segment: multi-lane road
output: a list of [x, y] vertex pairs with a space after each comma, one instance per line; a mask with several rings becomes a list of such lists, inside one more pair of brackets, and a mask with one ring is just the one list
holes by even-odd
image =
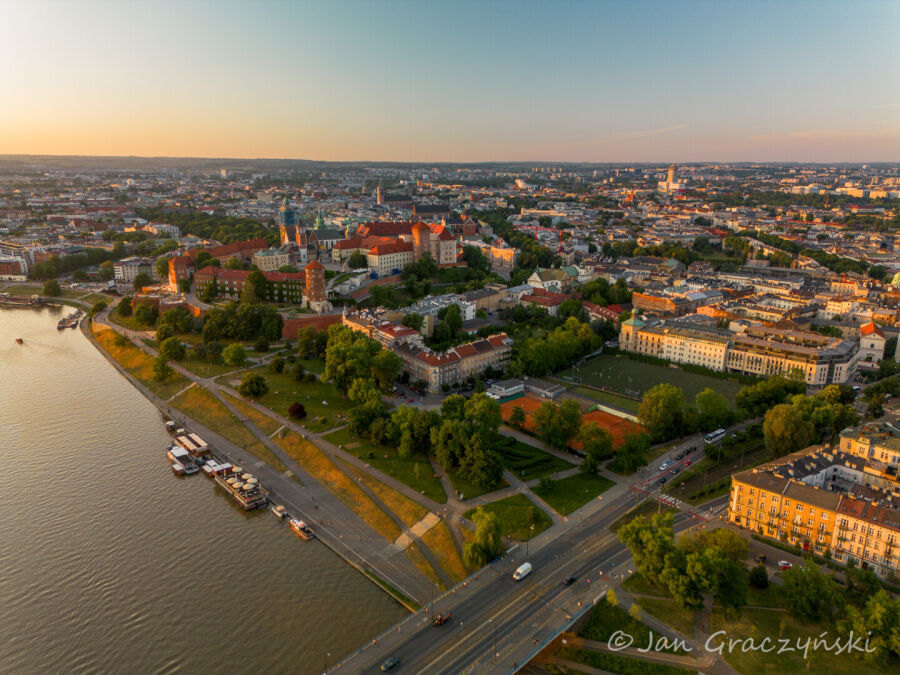
[[[519, 668], [599, 599], [612, 580], [609, 574], [622, 575], [631, 555], [609, 530], [609, 525], [635, 505], [633, 495], [623, 494], [590, 519], [575, 525], [539, 550], [531, 550], [527, 558], [521, 546], [499, 562], [487, 568], [464, 586], [438, 599], [433, 607], [422, 610], [392, 631], [345, 658], [332, 671], [342, 673], [380, 673], [380, 665], [392, 656], [400, 660], [394, 671], [401, 673], [512, 673]], [[532, 564], [534, 571], [520, 582], [513, 581], [512, 574], [525, 559]], [[675, 530], [682, 530], [697, 522], [685, 514], [677, 514]], [[440, 626], [432, 626], [432, 616], [448, 612], [453, 616], [450, 621]], [[575, 577], [574, 583], [565, 586], [562, 580], [571, 575]]]

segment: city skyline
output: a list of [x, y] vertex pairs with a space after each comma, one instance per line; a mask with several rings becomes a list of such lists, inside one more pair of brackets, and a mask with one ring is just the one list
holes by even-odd
[[419, 6], [411, 3], [318, 5], [217, 3], [159, 4], [150, 9], [103, 2], [30, 4], [13, 7], [0, 31], [0, 62], [11, 65], [3, 76], [10, 105], [0, 111], [0, 154], [308, 159], [326, 161], [470, 162], [884, 162], [900, 158], [900, 106], [896, 70], [900, 54], [889, 27], [898, 25], [900, 5], [889, 3], [744, 4], [699, 2], [672, 4], [507, 3]]

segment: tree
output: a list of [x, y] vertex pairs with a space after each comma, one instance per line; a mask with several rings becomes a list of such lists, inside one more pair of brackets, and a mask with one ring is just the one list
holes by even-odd
[[807, 621], [818, 621], [824, 619], [830, 619], [840, 602], [836, 587], [829, 577], [821, 573], [811, 561], [807, 560], [806, 564], [802, 567], [796, 566], [782, 572], [782, 591], [787, 607], [792, 613]]
[[531, 416], [539, 438], [550, 446], [565, 451], [569, 440], [576, 436], [581, 426], [582, 418], [578, 403], [572, 399], [568, 399], [558, 406], [549, 401], [545, 401]]
[[152, 284], [153, 280], [148, 273], [144, 272], [139, 272], [136, 276], [133, 281], [133, 287], [136, 292], [140, 291], [143, 287]]
[[290, 371], [293, 377], [294, 381], [299, 382], [304, 381], [306, 373], [305, 369], [302, 363], [298, 362], [293, 365]]
[[278, 374], [283, 372], [285, 367], [285, 359], [279, 356], [273, 359], [269, 362], [267, 367], [270, 372]]
[[356, 251], [350, 255], [347, 261], [348, 266], [352, 269], [356, 269], [365, 268], [368, 266], [367, 257], [359, 251]]
[[104, 301], [98, 301], [91, 306], [90, 312], [90, 316], [94, 316], [105, 309], [108, 303]]
[[508, 421], [510, 425], [518, 429], [522, 429], [526, 422], [526, 417], [523, 407], [518, 405], [513, 407]]
[[749, 584], [754, 588], [761, 590], [763, 590], [767, 588], [769, 584], [769, 577], [765, 565], [760, 563], [751, 570], [749, 577]]
[[405, 326], [409, 327], [417, 331], [420, 331], [423, 323], [423, 317], [416, 313], [412, 312], [403, 316], [401, 323]]
[[699, 552], [714, 547], [719, 548], [727, 558], [736, 562], [741, 562], [746, 559], [749, 547], [749, 541], [732, 530], [724, 528], [717, 528], [710, 530], [695, 530], [688, 534], [682, 536], [679, 540], [679, 546], [687, 552]]
[[229, 270], [243, 270], [243, 263], [239, 259], [235, 258], [229, 258], [224, 265], [224, 269]]
[[670, 383], [661, 383], [653, 387], [644, 395], [638, 411], [638, 417], [641, 422], [648, 430], [655, 440], [660, 441], [678, 437], [683, 432], [684, 402], [684, 396], [682, 390]]
[[269, 341], [265, 337], [261, 335], [254, 343], [254, 347], [255, 351], [262, 353], [269, 351]]
[[114, 266], [112, 261], [104, 261], [99, 267], [98, 278], [102, 281], [111, 281], [114, 277]]
[[372, 358], [371, 372], [379, 388], [385, 392], [390, 392], [402, 366], [402, 362], [399, 356], [394, 352], [389, 350], [381, 349], [375, 353], [373, 360]]
[[578, 434], [578, 439], [581, 443], [585, 458], [581, 466], [582, 472], [589, 474], [595, 473], [599, 462], [612, 456], [613, 439], [610, 433], [594, 422], [583, 424]]
[[169, 337], [162, 341], [159, 346], [159, 355], [169, 361], [177, 361], [183, 359], [185, 356], [185, 349], [179, 338], [172, 336], [174, 337]]
[[465, 416], [466, 398], [458, 394], [454, 394], [445, 398], [441, 405], [441, 414], [444, 419], [463, 420]]
[[617, 449], [614, 459], [609, 465], [610, 470], [629, 476], [641, 467], [647, 464], [646, 451], [651, 447], [651, 440], [648, 434], [643, 433], [637, 434], [631, 433], [625, 435], [622, 445]]
[[727, 400], [724, 396], [710, 388], [706, 388], [698, 393], [695, 400], [702, 428], [707, 431], [728, 426], [732, 421], [733, 416]]
[[169, 262], [172, 256], [162, 256], [156, 260], [155, 264], [155, 268], [158, 276], [163, 279], [167, 278], [168, 274], [169, 266]]
[[44, 282], [42, 292], [43, 296], [54, 297], [58, 297], [62, 295], [62, 290], [58, 282], [53, 279], [51, 279]]
[[501, 410], [499, 402], [483, 393], [477, 393], [470, 397], [465, 403], [464, 410], [465, 418], [471, 422], [479, 429], [485, 431], [496, 431], [502, 422]]
[[223, 349], [221, 355], [226, 365], [240, 367], [244, 365], [246, 361], [246, 352], [244, 347], [239, 344], [235, 343], [227, 346]]
[[477, 569], [492, 561], [502, 553], [503, 547], [499, 521], [495, 513], [485, 511], [483, 507], [478, 507], [472, 519], [476, 526], [476, 530], [473, 539], [464, 546], [464, 560], [467, 566], [472, 569]]
[[763, 427], [766, 448], [778, 456], [788, 454], [811, 444], [814, 440], [814, 429], [812, 423], [806, 419], [794, 406], [787, 404], [780, 404], [766, 412]]
[[865, 658], [884, 663], [889, 656], [900, 657], [900, 600], [895, 599], [886, 591], [882, 589], [868, 598], [864, 607], [860, 609], [848, 603], [846, 618], [839, 622], [838, 627], [842, 633], [848, 634], [852, 631], [854, 635], [868, 637], [867, 647], [872, 650]]
[[614, 588], [610, 587], [606, 594], [606, 601], [610, 606], [614, 607], [618, 607], [618, 599], [616, 594]]
[[158, 318], [158, 310], [154, 305], [142, 304], [136, 307], [134, 311], [134, 317], [139, 323], [147, 326], [151, 326], [155, 325]]
[[243, 375], [239, 389], [239, 393], [246, 398], [256, 399], [265, 395], [268, 391], [268, 385], [266, 379], [259, 373], [248, 372]]
[[885, 412], [883, 405], [885, 400], [885, 395], [881, 393], [875, 393], [869, 400], [867, 404], [867, 415], [873, 419], [883, 416]]
[[629, 548], [637, 569], [648, 582], [654, 585], [664, 585], [661, 575], [667, 566], [666, 559], [675, 552], [673, 524], [673, 517], [671, 513], [657, 514], [650, 517], [638, 516], [620, 528], [617, 534], [618, 538]]
[[296, 419], [301, 419], [305, 418], [307, 414], [305, 408], [303, 404], [298, 402], [294, 402], [290, 406], [288, 411], [291, 418]]
[[163, 356], [159, 356], [154, 363], [154, 380], [158, 382], [162, 383], [174, 375], [174, 371]]
[[268, 283], [264, 275], [258, 270], [254, 270], [247, 276], [242, 287], [241, 296], [241, 302], [249, 305], [261, 303], [268, 295]]

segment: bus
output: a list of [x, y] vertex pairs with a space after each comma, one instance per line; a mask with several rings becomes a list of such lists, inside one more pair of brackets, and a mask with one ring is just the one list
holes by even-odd
[[710, 444], [715, 443], [720, 440], [724, 437], [726, 433], [725, 429], [720, 428], [708, 434], [704, 437], [705, 443]]

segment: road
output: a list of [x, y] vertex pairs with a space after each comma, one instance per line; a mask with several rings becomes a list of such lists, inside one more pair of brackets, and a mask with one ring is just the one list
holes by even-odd
[[[347, 657], [332, 670], [337, 673], [375, 673], [387, 658], [394, 655], [401, 660], [396, 672], [462, 673], [515, 672], [602, 596], [612, 581], [628, 574], [624, 567], [630, 560], [630, 553], [609, 530], [609, 525], [634, 506], [634, 497], [625, 493], [609, 504], [597, 515], [580, 525], [573, 525], [564, 533], [527, 557], [535, 570], [521, 582], [512, 581], [512, 573], [527, 558], [521, 546], [506, 558], [484, 570], [466, 586], [436, 600], [433, 609], [422, 610], [392, 631]], [[681, 531], [697, 523], [689, 515], [677, 514], [675, 531]], [[431, 626], [432, 615], [451, 612], [452, 621], [442, 626]], [[577, 577], [575, 583], [566, 587], [561, 580], [570, 575]]]

